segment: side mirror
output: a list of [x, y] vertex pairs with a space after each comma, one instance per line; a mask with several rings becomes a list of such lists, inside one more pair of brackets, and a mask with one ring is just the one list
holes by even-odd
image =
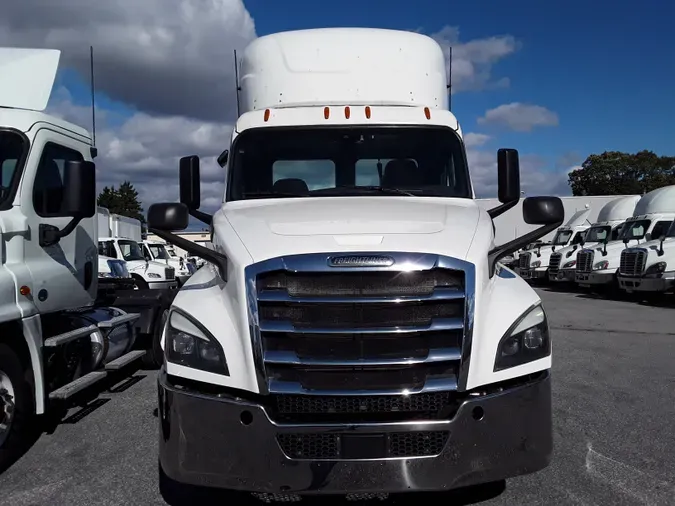
[[53, 225], [41, 223], [38, 228], [39, 243], [41, 247], [48, 247], [57, 244], [61, 238], [65, 237], [74, 231], [80, 221], [85, 218], [90, 218], [96, 215], [96, 182], [95, 163], [88, 161], [67, 161], [64, 166], [64, 191], [61, 211], [63, 216], [72, 216], [71, 220], [62, 230]]
[[516, 205], [520, 198], [520, 187], [519, 158], [518, 151], [514, 149], [499, 149], [497, 154], [498, 176], [498, 199], [501, 203], [501, 205], [489, 210], [488, 213], [492, 219], [502, 214]]
[[175, 231], [184, 230], [189, 225], [189, 212], [187, 206], [182, 203], [157, 203], [151, 205], [148, 211], [148, 228], [165, 231]]
[[221, 168], [224, 168], [228, 161], [229, 155], [229, 150], [225, 150], [217, 157], [217, 162]]
[[504, 204], [520, 200], [520, 182], [519, 159], [518, 151], [514, 149], [498, 149], [498, 200]]
[[558, 197], [540, 196], [542, 197], [528, 197], [523, 202], [523, 218], [526, 224], [539, 225], [544, 226], [564, 221], [564, 207], [560, 198]]
[[200, 161], [199, 157], [195, 155], [180, 158], [179, 170], [180, 202], [187, 207], [189, 214], [206, 224], [210, 225], [212, 221], [212, 216], [198, 210], [200, 206]]
[[88, 161], [66, 161], [64, 168], [64, 194], [62, 208], [63, 214], [77, 218], [92, 218], [96, 213], [96, 188], [95, 163]]
[[200, 160], [198, 156], [193, 155], [180, 158], [179, 164], [179, 174], [180, 196], [180, 202], [186, 206], [190, 210], [197, 210], [200, 206]]
[[651, 241], [652, 239], [652, 234], [650, 233], [646, 233], [645, 236], [645, 241]]

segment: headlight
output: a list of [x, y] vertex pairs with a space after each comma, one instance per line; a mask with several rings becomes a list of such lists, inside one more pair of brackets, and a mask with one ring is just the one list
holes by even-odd
[[653, 264], [647, 268], [644, 274], [645, 277], [660, 277], [662, 273], [666, 270], [667, 266], [667, 262], [658, 262]]
[[543, 307], [539, 304], [526, 312], [506, 333], [499, 343], [494, 368], [495, 372], [534, 361], [549, 356], [551, 352], [551, 344], [547, 319]]
[[160, 279], [161, 277], [161, 275], [154, 273], [147, 273], [147, 275], [149, 278], [156, 279]]
[[531, 265], [532, 268], [537, 268], [541, 266], [541, 261], [534, 261]]
[[166, 330], [165, 353], [167, 361], [179, 365], [218, 374], [225, 375], [229, 374], [223, 350], [217, 340], [200, 324], [182, 313], [173, 310], [170, 314]]
[[602, 260], [604, 261], [597, 262], [593, 267], [594, 270], [603, 270], [608, 268], [609, 264], [610, 263], [606, 260]]
[[571, 260], [573, 261], [568, 262], [563, 265], [563, 268], [570, 268], [575, 267], [576, 264], [576, 260]]

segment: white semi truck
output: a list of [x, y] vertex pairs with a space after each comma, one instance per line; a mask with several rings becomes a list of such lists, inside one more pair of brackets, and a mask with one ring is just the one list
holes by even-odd
[[620, 197], [609, 202], [602, 207], [598, 215], [597, 222], [593, 224], [587, 232], [582, 243], [569, 246], [559, 249], [550, 256], [548, 275], [551, 282], [575, 282], [576, 264], [576, 252], [583, 247], [590, 248], [617, 241], [627, 219], [632, 216], [636, 205], [641, 198], [638, 194], [632, 196]]
[[617, 276], [623, 251], [627, 248], [633, 246], [639, 246], [659, 238], [667, 232], [675, 217], [675, 184], [654, 190], [644, 195], [637, 203], [632, 217], [628, 219], [619, 237], [621, 240], [611, 244], [582, 249], [577, 255], [577, 262], [576, 281], [581, 287], [599, 290], [612, 290], [616, 291], [620, 289]]
[[112, 275], [98, 269], [95, 168], [91, 160], [97, 152], [86, 129], [44, 113], [52, 88], [60, 56], [60, 51], [14, 48], [0, 48], [0, 319], [0, 473], [26, 450], [40, 425], [35, 422], [44, 415], [59, 413], [93, 386], [130, 371], [126, 367], [147, 356], [163, 358], [150, 346], [142, 347], [141, 334], [153, 331], [158, 349], [162, 319], [172, 299], [158, 299], [130, 288], [123, 264], [104, 259]]
[[550, 243], [541, 243], [534, 248], [530, 250], [521, 251], [518, 256], [518, 272], [523, 279], [534, 280], [547, 280], [548, 276], [549, 264], [551, 257], [556, 251], [569, 246], [579, 245], [583, 243], [586, 233], [592, 224], [587, 220], [591, 209], [587, 207], [574, 213], [574, 215], [568, 220], [566, 224], [558, 229], [553, 239]]
[[[674, 220], [667, 232], [659, 236], [652, 234], [652, 240], [633, 247], [624, 249], [621, 253], [618, 274], [619, 287], [627, 292], [653, 298], [666, 293], [675, 291], [675, 222]], [[671, 191], [675, 190], [675, 186], [670, 186]]]
[[146, 260], [161, 264], [168, 265], [174, 270], [177, 286], [180, 287], [191, 275], [193, 271], [190, 268], [191, 264], [184, 259], [178, 258], [175, 254], [171, 255], [165, 243], [156, 241], [144, 240], [140, 243], [142, 247], [144, 256]]
[[178, 285], [175, 268], [165, 262], [154, 261], [151, 256], [145, 253], [142, 243], [142, 228], [139, 220], [111, 213], [106, 208], [98, 207], [97, 212], [99, 232], [98, 243], [99, 254], [105, 255], [114, 258], [123, 259], [126, 263], [129, 271], [139, 289], [176, 289]]
[[[236, 121], [229, 149], [219, 157], [226, 171], [224, 204], [212, 215], [200, 211], [199, 157], [189, 155], [180, 161], [180, 203], [153, 204], [148, 211], [149, 232], [209, 262], [187, 281], [174, 300], [162, 341], [166, 360], [158, 378], [160, 490], [174, 501], [196, 484], [250, 492], [263, 500], [298, 500], [305, 494], [337, 494], [354, 499], [395, 492], [445, 490], [535, 472], [549, 465], [552, 452], [551, 341], [546, 315], [536, 291], [498, 260], [561, 226], [565, 214], [558, 197], [530, 197], [523, 201], [524, 221], [541, 227], [504, 245], [495, 246], [493, 218], [520, 202], [518, 151], [505, 149], [497, 151], [500, 206], [485, 212], [476, 204], [460, 126], [448, 107], [446, 65], [441, 47], [429, 37], [416, 33], [375, 29], [335, 28], [286, 32], [258, 38], [246, 48], [241, 63], [241, 114]], [[211, 227], [213, 251], [171, 233], [188, 227], [188, 213]]]

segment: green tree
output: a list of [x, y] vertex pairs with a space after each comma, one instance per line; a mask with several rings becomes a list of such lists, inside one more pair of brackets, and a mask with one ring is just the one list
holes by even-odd
[[675, 184], [675, 157], [659, 156], [652, 151], [644, 150], [633, 154], [615, 151], [605, 152], [601, 154], [591, 154], [583, 163], [581, 168], [573, 171], [569, 175], [569, 182], [574, 196], [583, 195], [611, 195], [642, 194], [663, 186]]
[[129, 181], [124, 181], [117, 190], [114, 186], [110, 187], [104, 187], [98, 197], [97, 202], [98, 206], [105, 207], [112, 213], [140, 220], [143, 226], [145, 223], [145, 219], [140, 201], [138, 198], [138, 192]]

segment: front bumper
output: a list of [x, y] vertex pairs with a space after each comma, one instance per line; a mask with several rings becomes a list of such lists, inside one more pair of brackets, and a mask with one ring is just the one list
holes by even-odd
[[618, 277], [620, 287], [628, 292], [667, 292], [675, 290], [675, 272], [670, 272], [664, 274], [661, 278], [631, 277]]
[[593, 285], [597, 286], [602, 285], [609, 285], [615, 280], [615, 271], [613, 270], [609, 271], [605, 270], [604, 271], [584, 272], [576, 272], [575, 279], [580, 286], [585, 286], [587, 287]]
[[173, 280], [149, 281], [148, 286], [149, 289], [177, 289], [177, 282], [174, 278]]
[[574, 282], [576, 274], [576, 269], [560, 269], [554, 274], [549, 271], [549, 281], [556, 282]]
[[520, 276], [524, 279], [528, 279], [537, 280], [546, 279], [548, 275], [548, 267], [539, 267], [537, 268], [532, 268], [525, 270], [520, 270]]
[[[416, 491], [437, 491], [500, 480], [541, 470], [550, 463], [552, 451], [552, 418], [550, 373], [546, 371], [530, 380], [495, 393], [465, 398], [454, 416], [449, 420], [358, 424], [323, 424], [307, 425], [274, 423], [269, 417], [264, 407], [253, 402], [223, 394], [206, 395], [171, 385], [163, 368], [158, 380], [160, 430], [159, 443], [159, 461], [165, 476], [179, 483], [254, 492], [310, 494], [336, 494], [372, 492], [389, 493]], [[282, 449], [277, 436], [289, 438], [301, 435], [338, 437], [343, 451], [380, 451], [379, 443], [390, 446], [395, 434], [444, 430], [450, 434], [435, 456], [399, 458], [375, 458], [364, 453], [349, 460], [303, 460], [289, 458]], [[365, 440], [355, 438], [371, 435]]]

